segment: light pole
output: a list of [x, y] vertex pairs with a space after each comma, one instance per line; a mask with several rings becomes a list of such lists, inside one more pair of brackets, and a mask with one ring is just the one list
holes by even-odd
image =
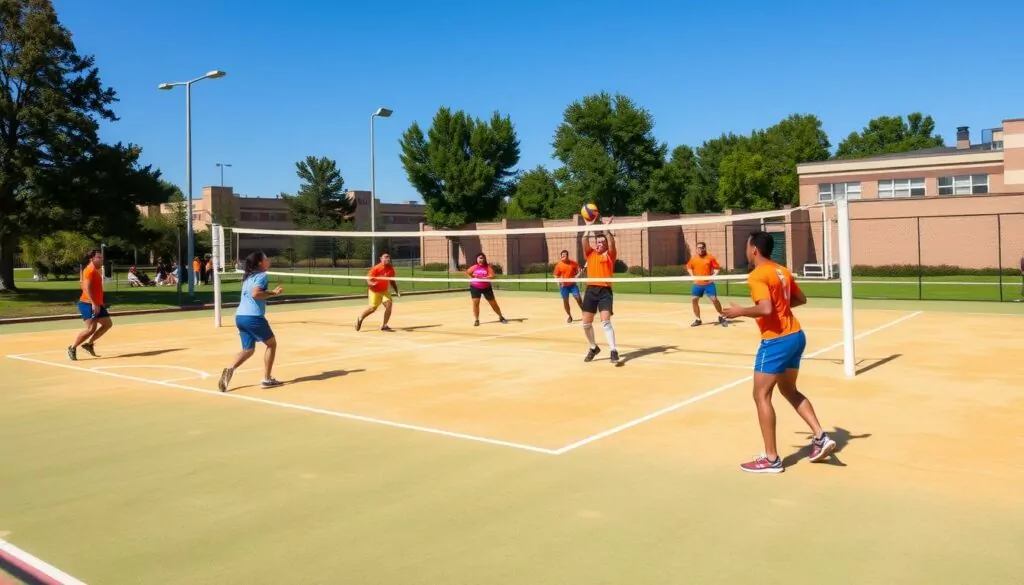
[[220, 186], [223, 187], [224, 185], [224, 167], [232, 167], [232, 164], [226, 163], [216, 163], [215, 166], [220, 168]]
[[185, 86], [186, 90], [186, 180], [187, 186], [186, 190], [187, 204], [187, 257], [184, 261], [185, 273], [188, 279], [188, 292], [190, 297], [194, 295], [194, 277], [192, 269], [192, 259], [195, 255], [195, 242], [193, 224], [192, 164], [191, 149], [191, 85], [205, 79], [213, 79], [224, 77], [226, 73], [220, 70], [213, 70], [202, 76], [188, 81], [180, 82], [162, 83], [157, 88], [161, 90], [170, 90], [177, 86]]
[[390, 117], [393, 112], [389, 109], [380, 107], [370, 116], [371, 138], [371, 199], [370, 203], [371, 223], [371, 265], [375, 264], [377, 260], [376, 238], [375, 231], [375, 153], [374, 142], [374, 117]]

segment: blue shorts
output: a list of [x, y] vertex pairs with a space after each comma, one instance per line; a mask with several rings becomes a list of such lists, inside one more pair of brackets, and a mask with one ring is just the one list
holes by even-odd
[[560, 292], [562, 300], [567, 300], [571, 294], [573, 297], [580, 297], [581, 295], [578, 285], [575, 283], [569, 286], [560, 286]]
[[705, 285], [693, 285], [691, 293], [693, 297], [702, 297], [706, 294], [710, 297], [717, 297], [716, 283], [712, 282]]
[[91, 303], [83, 301], [78, 301], [78, 309], [83, 320], [88, 320], [104, 318], [108, 318], [109, 316], [106, 306], [101, 306], [99, 312], [94, 316]]
[[259, 316], [236, 316], [235, 321], [241, 339], [242, 349], [247, 350], [254, 349], [257, 342], [265, 342], [275, 336], [267, 319]]
[[806, 337], [804, 331], [801, 330], [795, 333], [772, 339], [762, 340], [756, 355], [754, 367], [755, 372], [770, 374], [781, 374], [790, 369], [799, 369], [801, 359], [806, 347]]

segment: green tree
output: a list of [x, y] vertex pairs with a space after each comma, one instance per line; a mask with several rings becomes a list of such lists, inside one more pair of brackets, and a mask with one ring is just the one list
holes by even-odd
[[507, 207], [505, 215], [508, 219], [566, 218], [579, 211], [574, 199], [567, 197], [559, 187], [552, 173], [542, 166], [539, 165], [533, 169], [522, 174], [516, 186], [514, 193]]
[[84, 263], [87, 252], [97, 245], [90, 238], [80, 233], [68, 231], [60, 231], [40, 237], [27, 237], [22, 242], [23, 252], [26, 260], [40, 276], [46, 277], [51, 275], [66, 280], [71, 275], [75, 274], [79, 267]]
[[[402, 162], [410, 183], [420, 194], [426, 206], [426, 222], [436, 228], [456, 228], [470, 222], [492, 220], [500, 214], [503, 199], [509, 195], [514, 176], [513, 168], [518, 164], [520, 155], [519, 142], [510, 118], [495, 112], [489, 121], [473, 118], [461, 110], [454, 112], [443, 106], [436, 113], [426, 135], [416, 121], [404, 132], [400, 141]], [[451, 266], [457, 264], [458, 242], [453, 240]]]
[[886, 154], [897, 153], [944, 146], [944, 141], [941, 135], [935, 134], [935, 123], [932, 117], [916, 112], [908, 115], [905, 121], [902, 116], [883, 116], [873, 119], [859, 132], [852, 132], [839, 144], [835, 158], [858, 158]]
[[13, 263], [15, 250], [20, 240], [69, 229], [91, 234], [132, 235], [139, 226], [136, 205], [166, 201], [167, 192], [158, 186], [159, 171], [138, 167], [139, 148], [131, 145], [103, 145], [97, 135], [99, 119], [117, 120], [110, 106], [117, 99], [114, 90], [103, 87], [93, 57], [78, 54], [70, 32], [60, 23], [50, 0], [0, 0], [0, 292], [15, 289]]
[[344, 188], [344, 181], [335, 161], [326, 157], [307, 156], [304, 160], [296, 162], [296, 173], [301, 182], [296, 195], [281, 194], [288, 206], [293, 222], [302, 229], [317, 230], [338, 229], [343, 221], [355, 213], [355, 203], [348, 196]]
[[702, 192], [700, 180], [699, 161], [693, 149], [686, 145], [673, 148], [671, 158], [665, 166], [653, 172], [648, 190], [641, 197], [634, 200], [635, 213], [646, 211], [657, 213], [675, 214], [684, 213], [700, 213], [710, 206], [703, 203], [701, 199]]
[[753, 210], [768, 210], [776, 208], [777, 194], [772, 192], [772, 171], [770, 162], [761, 154], [756, 152], [750, 146], [736, 148], [722, 160], [719, 170], [719, 200], [723, 207]]
[[578, 205], [594, 201], [605, 215], [623, 214], [638, 208], [634, 201], [643, 197], [648, 190], [653, 173], [665, 164], [667, 145], [658, 143], [653, 134], [654, 121], [652, 115], [624, 95], [604, 92], [588, 96], [569, 105], [564, 111], [563, 122], [556, 131], [553, 144], [555, 157], [564, 165], [554, 173], [565, 194]]
[[719, 137], [707, 140], [695, 150], [698, 160], [699, 192], [695, 199], [697, 203], [697, 212], [705, 213], [722, 211], [722, 205], [719, 198], [719, 182], [720, 168], [723, 161], [733, 150], [746, 143], [750, 138], [731, 133], [719, 135]]

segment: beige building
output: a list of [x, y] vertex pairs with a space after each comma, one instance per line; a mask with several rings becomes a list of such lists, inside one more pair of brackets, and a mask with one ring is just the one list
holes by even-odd
[[[1001, 127], [983, 131], [981, 141], [972, 144], [968, 127], [958, 127], [955, 146], [855, 159], [825, 161], [798, 165], [801, 206], [827, 204], [843, 198], [850, 202], [852, 257], [854, 266], [913, 265], [937, 266], [944, 265], [975, 269], [1017, 266], [1024, 251], [1024, 119], [1006, 119]], [[786, 227], [787, 257], [790, 268], [813, 273], [826, 263], [826, 238], [833, 265], [838, 261], [838, 240], [834, 205], [794, 213], [790, 224]], [[831, 233], [826, 237], [824, 225], [830, 225]]]
[[[219, 222], [223, 225], [257, 229], [280, 230], [298, 230], [291, 218], [287, 202], [279, 197], [253, 197], [234, 193], [232, 187], [207, 186], [202, 189], [201, 197], [193, 199], [193, 220], [195, 231], [206, 231], [211, 224]], [[377, 200], [377, 231], [416, 231], [425, 219], [425, 205], [412, 201], [401, 203], [381, 203]], [[348, 197], [356, 201], [355, 226], [358, 231], [370, 231], [370, 191], [348, 191]], [[396, 258], [419, 258], [419, 238], [407, 238], [388, 241]], [[254, 243], [252, 247], [260, 247], [271, 253], [293, 246], [288, 238], [280, 238], [245, 236], [251, 241], [259, 240], [258, 246]], [[173, 205], [166, 204], [161, 206], [150, 206], [139, 210], [145, 215], [156, 213], [173, 214]]]

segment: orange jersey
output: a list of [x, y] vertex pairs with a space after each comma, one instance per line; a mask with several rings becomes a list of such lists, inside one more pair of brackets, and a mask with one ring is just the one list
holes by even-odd
[[[554, 266], [553, 276], [557, 279], [569, 279], [576, 278], [580, 268], [578, 263], [572, 260], [562, 261], [561, 260]], [[560, 286], [571, 286], [576, 283], [568, 282], [562, 282]]]
[[[102, 275], [101, 270], [96, 268], [91, 262], [85, 268], [82, 273], [82, 282], [84, 289], [80, 298], [81, 302], [90, 302], [89, 294], [92, 302], [103, 307], [104, 301]], [[88, 289], [89, 295], [84, 291]]]
[[[613, 278], [616, 255], [609, 250], [604, 254], [599, 253], [593, 249], [587, 257], [587, 278], [602, 279]], [[611, 282], [594, 281], [586, 283], [589, 286], [598, 286], [611, 287]]]
[[794, 293], [801, 292], [791, 272], [781, 265], [768, 261], [755, 268], [748, 276], [748, 281], [751, 297], [755, 304], [767, 299], [771, 302], [772, 311], [768, 316], [756, 318], [763, 339], [771, 339], [795, 333], [802, 329], [791, 309], [790, 300]]
[[[368, 278], [378, 278], [383, 277], [390, 278], [394, 278], [396, 274], [394, 267], [391, 265], [378, 264], [369, 270]], [[370, 285], [370, 290], [376, 292], [385, 292], [392, 281], [384, 280], [378, 280], [375, 285]]]
[[[714, 255], [708, 254], [702, 257], [696, 254], [691, 256], [686, 265], [687, 268], [691, 270], [694, 276], [711, 276], [715, 270], [720, 270], [721, 267]], [[694, 280], [695, 285], [705, 285], [710, 284], [711, 280]]]

